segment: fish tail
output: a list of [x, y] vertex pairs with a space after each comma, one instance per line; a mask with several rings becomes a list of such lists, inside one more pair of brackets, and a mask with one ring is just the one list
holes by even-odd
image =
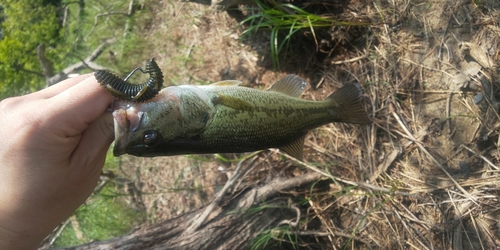
[[333, 102], [333, 113], [336, 121], [346, 123], [364, 124], [368, 124], [372, 122], [368, 117], [366, 112], [361, 102], [362, 98], [362, 90], [359, 84], [347, 84], [335, 92], [328, 96], [326, 100]]

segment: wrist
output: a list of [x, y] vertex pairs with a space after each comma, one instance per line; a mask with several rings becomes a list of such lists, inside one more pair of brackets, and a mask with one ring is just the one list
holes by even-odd
[[[37, 249], [40, 243], [46, 235], [45, 235], [39, 230], [45, 228], [34, 220], [29, 218], [26, 213], [23, 213], [22, 209], [18, 208], [17, 209], [9, 206], [2, 206], [0, 203], [0, 249], [18, 249], [22, 250], [27, 249]], [[10, 203], [3, 200], [4, 205]], [[14, 203], [13, 199], [11, 199], [11, 203]]]
[[38, 241], [34, 240], [33, 240], [31, 235], [24, 235], [14, 232], [13, 232], [8, 229], [4, 228], [4, 226], [0, 224], [0, 249], [8, 249], [25, 250], [37, 249], [40, 243]]

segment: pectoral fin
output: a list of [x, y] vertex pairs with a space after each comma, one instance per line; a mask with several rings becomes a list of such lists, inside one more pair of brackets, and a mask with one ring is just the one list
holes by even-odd
[[299, 97], [303, 92], [307, 86], [307, 82], [303, 79], [295, 75], [290, 74], [286, 76], [274, 84], [268, 91], [280, 92], [281, 93], [291, 96], [295, 97]]
[[241, 110], [249, 110], [253, 109], [253, 105], [239, 98], [225, 95], [219, 94], [217, 98], [214, 99], [214, 103], [223, 105], [234, 109]]
[[302, 161], [303, 159], [303, 147], [304, 145], [305, 135], [298, 139], [280, 148], [280, 149], [289, 155], [297, 159]]

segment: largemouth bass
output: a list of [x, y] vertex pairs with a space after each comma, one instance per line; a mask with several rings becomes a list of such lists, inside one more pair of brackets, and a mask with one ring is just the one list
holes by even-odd
[[298, 98], [308, 84], [302, 79], [292, 74], [278, 81], [267, 91], [238, 86], [241, 81], [224, 81], [205, 86], [185, 85], [168, 87], [161, 90], [157, 96], [145, 103], [132, 103], [121, 101], [115, 104], [116, 109], [113, 113], [115, 130], [114, 156], [128, 154], [148, 157], [186, 154], [229, 153], [247, 152], [270, 148], [278, 148], [298, 159], [302, 159], [302, 150], [305, 136], [309, 130], [333, 122], [367, 124], [371, 122], [361, 104], [362, 91], [358, 84], [347, 84], [322, 101], [311, 101]]

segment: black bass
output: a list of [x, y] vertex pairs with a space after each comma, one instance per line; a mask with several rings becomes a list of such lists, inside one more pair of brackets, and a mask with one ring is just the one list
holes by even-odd
[[367, 124], [371, 122], [361, 104], [362, 91], [358, 84], [347, 84], [322, 101], [311, 101], [298, 98], [308, 84], [303, 79], [294, 75], [289, 75], [277, 82], [267, 91], [238, 86], [241, 81], [224, 81], [205, 86], [184, 85], [167, 87], [161, 90], [157, 96], [145, 103], [130, 103], [121, 101], [115, 104], [116, 109], [113, 113], [115, 130], [114, 156], [129, 154], [139, 156], [162, 156], [186, 154], [229, 153], [249, 152], [269, 148], [278, 148], [298, 159], [302, 159], [302, 150], [305, 136], [309, 130], [333, 122]]

